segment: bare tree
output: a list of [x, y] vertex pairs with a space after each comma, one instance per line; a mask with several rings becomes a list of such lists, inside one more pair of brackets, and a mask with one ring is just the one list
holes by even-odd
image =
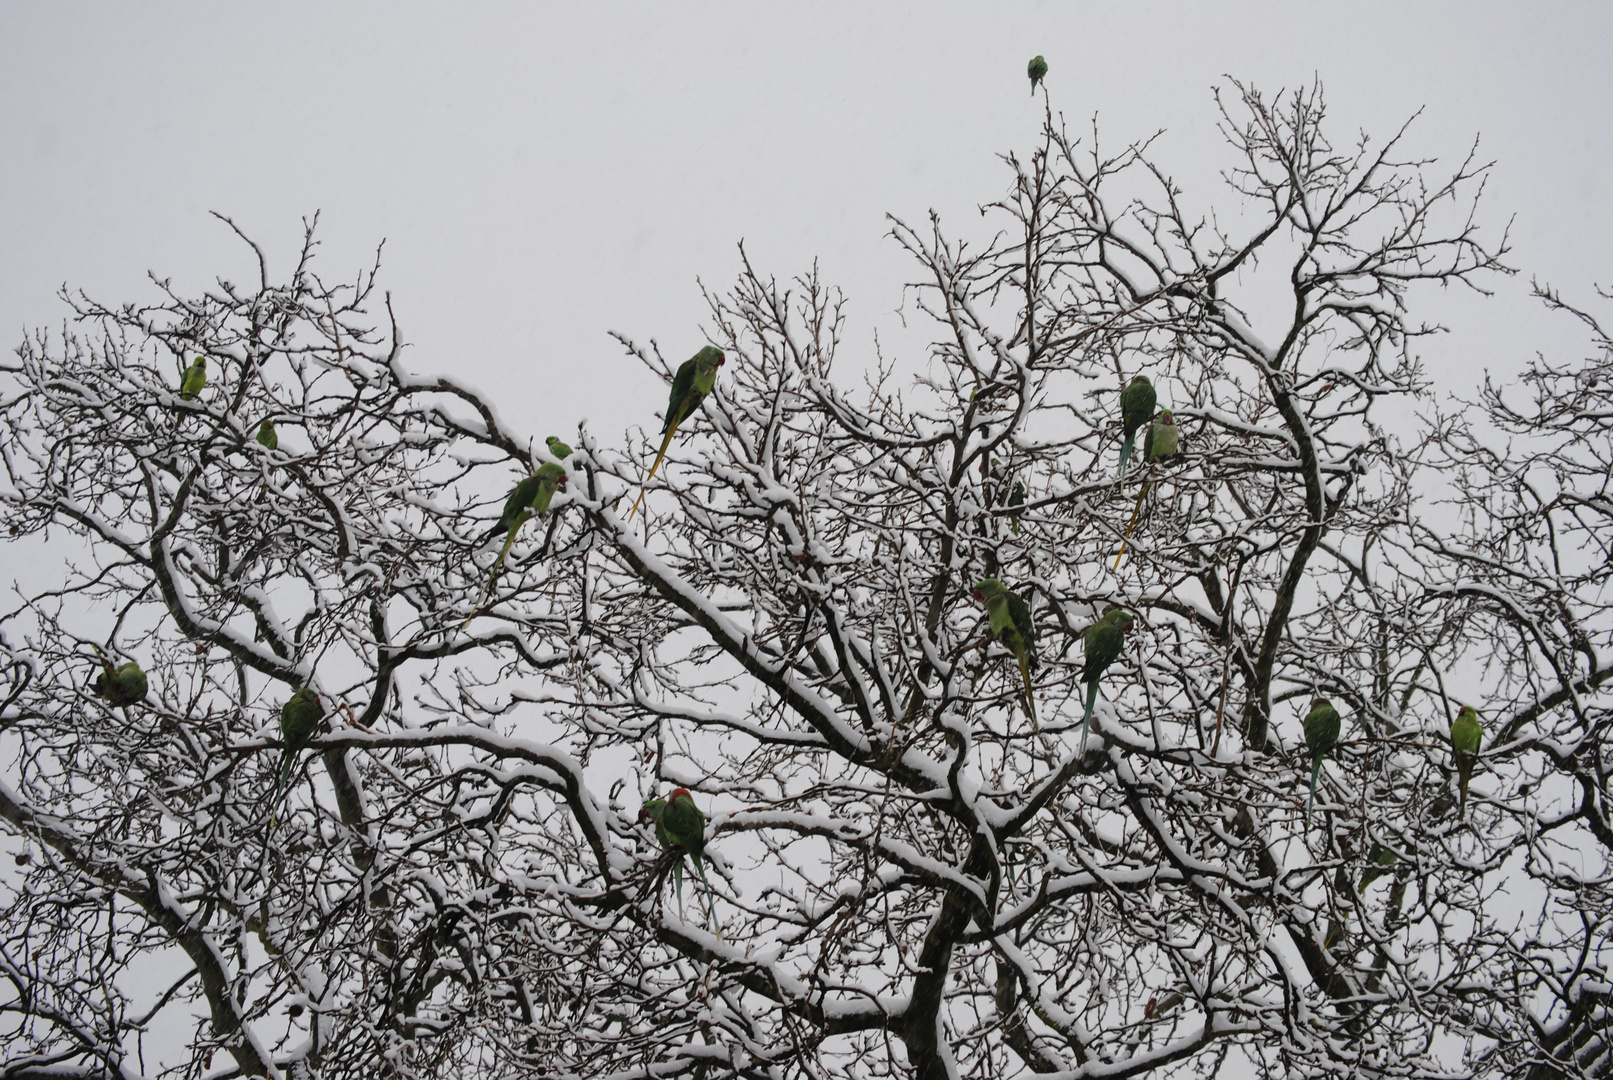
[[[63, 580], [28, 588], [0, 626], [11, 679], [0, 720], [0, 812], [29, 856], [4, 892], [9, 1076], [156, 1076], [145, 1033], [185, 1031], [184, 1075], [726, 1077], [1264, 1074], [1423, 1076], [1552, 1068], [1567, 1076], [1606, 1072], [1606, 781], [1596, 511], [1583, 469], [1552, 498], [1423, 519], [1439, 484], [1468, 496], [1528, 465], [1505, 449], [1480, 463], [1459, 417], [1393, 434], [1379, 417], [1383, 398], [1422, 394], [1410, 301], [1419, 282], [1483, 286], [1506, 253], [1473, 218], [1485, 167], [1471, 157], [1447, 175], [1392, 140], [1333, 146], [1318, 89], [1269, 100], [1236, 84], [1223, 110], [1237, 229], [1194, 210], [1139, 143], [1107, 156], [1050, 117], [978, 245], [894, 218], [892, 232], [919, 269], [908, 296], [935, 336], [914, 376], [880, 353], [841, 382], [842, 297], [811, 273], [783, 285], [743, 260], [736, 286], [708, 293], [711, 340], [728, 355], [717, 389], [680, 430], [637, 523], [622, 518], [656, 447], [639, 439], [620, 452], [581, 430], [552, 512], [528, 527], [483, 601], [495, 548], [481, 543], [511, 484], [550, 458], [470, 388], [404, 371], [390, 314], [376, 330], [374, 273], [331, 287], [311, 270], [312, 230], [288, 284], [259, 283], [115, 310], [73, 295], [76, 330], [22, 345], [0, 417], [11, 534], [72, 543]], [[706, 808], [715, 921], [665, 884], [673, 863], [636, 811], [678, 785]], [[1147, 373], [1182, 426], [1184, 453], [1116, 476], [1119, 389]], [[1034, 730], [1014, 665], [969, 594], [988, 575], [1026, 598], [1039, 634]], [[1110, 604], [1138, 616], [1125, 656], [1104, 676], [1091, 745], [1081, 753], [1082, 631]], [[280, 704], [307, 684], [334, 706], [272, 825]], [[1307, 823], [1300, 717], [1313, 695], [1332, 697], [1347, 717]], [[1490, 733], [1464, 817], [1445, 734], [1455, 704], [1477, 705]], [[87, 688], [103, 658], [139, 660], [152, 679], [147, 703], [113, 708]], [[1552, 460], [1592, 462], [1608, 448], [1601, 432], [1566, 421]], [[213, 380], [195, 401], [177, 394], [179, 371], [204, 354]], [[1246, 283], [1280, 280], [1282, 303], [1256, 305]], [[622, 340], [654, 372], [673, 373], [659, 350]], [[1517, 884], [1529, 884], [1533, 930], [1518, 930]], [[1540, 570], [1552, 550], [1570, 554], [1578, 577]], [[282, 432], [274, 451], [253, 438], [265, 416]]]
[[1441, 574], [1428, 587], [1436, 603], [1455, 598], [1468, 635], [1479, 643], [1499, 721], [1493, 737], [1494, 752], [1509, 767], [1495, 777], [1487, 807], [1495, 814], [1483, 853], [1486, 863], [1506, 867], [1531, 887], [1513, 882], [1519, 923], [1492, 946], [1515, 1001], [1509, 1013], [1475, 1017], [1475, 1027], [1491, 1036], [1510, 1067], [1533, 1078], [1608, 1074], [1613, 1068], [1613, 1019], [1608, 1009], [1613, 955], [1613, 806], [1610, 802], [1610, 717], [1605, 687], [1613, 676], [1609, 540], [1613, 459], [1613, 341], [1593, 315], [1537, 284], [1534, 293], [1551, 309], [1582, 321], [1596, 351], [1585, 361], [1566, 365], [1541, 358], [1527, 367], [1513, 389], [1487, 377], [1473, 406], [1436, 424], [1439, 465], [1448, 473], [1461, 526], [1452, 533], [1422, 528], [1417, 543], [1441, 556]]

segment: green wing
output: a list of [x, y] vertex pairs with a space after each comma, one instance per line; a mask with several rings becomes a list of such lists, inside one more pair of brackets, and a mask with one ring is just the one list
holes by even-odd
[[540, 515], [548, 513], [553, 495], [564, 484], [566, 477], [564, 467], [554, 463], [544, 463], [533, 478], [537, 480], [537, 490], [530, 504], [533, 510]]
[[666, 830], [684, 850], [694, 857], [702, 856], [704, 847], [705, 817], [688, 793], [681, 789], [669, 800], [663, 819]]
[[1133, 378], [1123, 391], [1121, 397], [1122, 431], [1129, 436], [1153, 417], [1157, 401], [1157, 394], [1149, 379], [1140, 375]]
[[521, 513], [531, 507], [538, 496], [543, 483], [540, 474], [536, 473], [521, 480], [514, 488], [508, 498], [498, 521], [489, 535], [501, 532], [507, 532], [516, 522]]
[[1482, 729], [1475, 710], [1470, 707], [1464, 707], [1452, 723], [1450, 729], [1450, 738], [1454, 750], [1461, 753], [1475, 754], [1479, 751], [1482, 740]]
[[1341, 718], [1337, 710], [1325, 699], [1316, 699], [1304, 720], [1304, 732], [1307, 749], [1313, 757], [1319, 758], [1327, 753], [1337, 742], [1341, 733]]
[[192, 365], [185, 370], [181, 378], [180, 395], [183, 400], [193, 400], [205, 387], [207, 380], [205, 364], [205, 357], [198, 356]]
[[1107, 668], [1121, 655], [1124, 645], [1124, 635], [1115, 623], [1106, 617], [1088, 628], [1084, 635], [1084, 661], [1082, 681], [1086, 683], [1096, 683]]
[[324, 709], [316, 692], [312, 688], [304, 687], [295, 692], [281, 709], [281, 732], [290, 750], [299, 749], [311, 740], [324, 716]]
[[1035, 627], [1027, 604], [1019, 595], [1011, 591], [1005, 591], [1007, 611], [1012, 625], [1023, 645], [1024, 660], [1031, 669], [1035, 669], [1039, 664], [1035, 649]]
[[669, 398], [669, 402], [662, 430], [663, 435], [669, 433], [689, 415], [698, 405], [702, 395], [698, 395], [695, 388], [695, 381], [697, 370], [696, 359], [690, 359], [681, 364], [675, 375]]

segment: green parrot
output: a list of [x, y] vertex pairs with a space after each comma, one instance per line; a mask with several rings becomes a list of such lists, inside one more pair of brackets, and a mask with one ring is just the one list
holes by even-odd
[[1459, 778], [1459, 815], [1464, 818], [1468, 787], [1482, 741], [1482, 729], [1476, 710], [1470, 706], [1464, 706], [1450, 726], [1450, 738]]
[[1308, 824], [1314, 801], [1314, 796], [1323, 759], [1329, 750], [1338, 742], [1341, 731], [1341, 717], [1327, 698], [1318, 697], [1312, 700], [1310, 709], [1303, 721], [1305, 743], [1312, 760], [1309, 794], [1305, 816]]
[[1179, 430], [1175, 423], [1173, 412], [1169, 409], [1162, 409], [1149, 428], [1145, 441], [1145, 461], [1155, 462], [1174, 455], [1179, 451]]
[[93, 692], [107, 701], [110, 705], [119, 707], [142, 703], [147, 696], [148, 686], [147, 678], [138, 664], [132, 660], [114, 668], [103, 658], [102, 662], [105, 670], [97, 677], [92, 685]]
[[267, 449], [272, 451], [278, 449], [278, 435], [274, 425], [270, 419], [265, 418], [261, 423], [256, 436], [256, 441]]
[[1118, 607], [1110, 607], [1102, 615], [1099, 620], [1087, 628], [1083, 636], [1084, 663], [1082, 681], [1088, 685], [1082, 724], [1081, 754], [1085, 754], [1091, 717], [1094, 711], [1097, 698], [1099, 681], [1103, 673], [1123, 652], [1126, 637], [1133, 628], [1135, 620], [1131, 614]]
[[324, 717], [324, 707], [317, 692], [306, 686], [295, 692], [282, 707], [280, 725], [282, 737], [285, 744], [278, 781], [271, 803], [270, 829], [277, 821], [281, 800], [285, 794], [296, 757], [312, 739]]
[[1398, 855], [1393, 851], [1376, 842], [1371, 845], [1367, 858], [1369, 865], [1363, 874], [1357, 892], [1364, 894], [1369, 885], [1377, 879], [1390, 873], [1390, 869], [1398, 860]]
[[[693, 863], [704, 887], [709, 918], [716, 927], [711, 891], [703, 863], [705, 818], [687, 789], [677, 787], [666, 800], [650, 799], [643, 804], [639, 816], [641, 822], [653, 822], [657, 841], [665, 851], [679, 846]], [[682, 919], [682, 857], [673, 864], [674, 880], [679, 902], [679, 914]], [[719, 939], [722, 931], [717, 926]]]
[[[1024, 486], [1021, 482], [1015, 481], [1006, 504], [1011, 508], [1015, 508], [1023, 506], [1026, 494]], [[1013, 535], [1018, 536], [1020, 531], [1020, 514], [1016, 512], [1010, 515], [1011, 528]]]
[[1135, 432], [1153, 417], [1157, 402], [1157, 394], [1151, 382], [1146, 376], [1136, 375], [1121, 393], [1121, 417], [1123, 440], [1120, 454], [1119, 475], [1123, 477], [1133, 448]]
[[1026, 695], [1027, 707], [1035, 734], [1040, 734], [1034, 703], [1031, 674], [1039, 665], [1035, 644], [1035, 628], [1027, 605], [1020, 596], [1006, 589], [998, 579], [988, 578], [980, 581], [972, 591], [973, 597], [987, 608], [991, 636], [1013, 653], [1021, 670]]
[[[534, 516], [548, 514], [553, 495], [566, 484], [565, 468], [555, 463], [546, 461], [531, 475], [518, 482], [508, 497], [499, 519], [484, 537], [484, 541], [501, 532], [506, 533], [506, 540], [491, 570], [486, 590], [490, 589], [521, 527]], [[556, 437], [551, 436], [545, 441], [551, 454], [562, 461], [572, 453], [572, 449]]]
[[[1180, 444], [1180, 429], [1176, 426], [1172, 411], [1164, 408], [1150, 425], [1145, 437], [1144, 453], [1146, 462], [1151, 466], [1155, 463], [1178, 453]], [[1138, 518], [1143, 501], [1152, 483], [1151, 469], [1150, 478], [1145, 480], [1139, 491], [1114, 567], [1118, 569], [1131, 533]]]
[[181, 377], [180, 388], [180, 399], [187, 401], [193, 400], [200, 394], [207, 382], [206, 365], [206, 356], [197, 356], [191, 366], [184, 371]]
[[1031, 81], [1031, 92], [1033, 97], [1040, 80], [1047, 76], [1048, 66], [1045, 60], [1041, 55], [1037, 55], [1028, 63], [1027, 73]]
[[664, 437], [652, 468], [641, 486], [641, 492], [628, 516], [631, 521], [643, 498], [648, 484], [653, 478], [679, 425], [696, 411], [705, 397], [714, 388], [717, 371], [726, 361], [722, 351], [712, 346], [706, 346], [678, 368], [674, 378], [662, 432]]

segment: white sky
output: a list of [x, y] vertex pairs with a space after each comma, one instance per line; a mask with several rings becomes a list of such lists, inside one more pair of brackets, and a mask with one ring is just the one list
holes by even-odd
[[1544, 320], [1522, 297], [1533, 274], [1583, 299], [1607, 273], [1611, 6], [1590, 4], [866, 4], [542, 5], [292, 4], [28, 4], [0, 1], [0, 330], [9, 351], [27, 326], [60, 324], [54, 291], [66, 280], [111, 303], [152, 298], [148, 268], [196, 291], [220, 274], [247, 282], [251, 265], [208, 209], [227, 213], [271, 251], [271, 272], [287, 272], [304, 215], [323, 210], [322, 275], [350, 278], [385, 237], [385, 272], [417, 372], [455, 374], [499, 395], [505, 416], [531, 436], [570, 432], [581, 415], [607, 444], [665, 404], [665, 386], [622, 356], [607, 329], [658, 339], [675, 362], [702, 344], [696, 276], [718, 286], [733, 280], [741, 238], [759, 266], [787, 279], [821, 258], [824, 275], [850, 293], [852, 363], [869, 356], [870, 327], [888, 323], [913, 270], [884, 235], [886, 210], [917, 222], [934, 206], [955, 231], [984, 236], [976, 205], [998, 197], [1009, 179], [996, 154], [1030, 148], [1041, 113], [1023, 72], [1031, 54], [1046, 54], [1054, 106], [1079, 130], [1096, 112], [1108, 146], [1167, 128], [1160, 152], [1196, 207], [1233, 205], [1214, 190], [1213, 83], [1227, 73], [1271, 91], [1323, 79], [1340, 143], [1361, 126], [1382, 137], [1423, 105], [1410, 147], [1452, 158], [1478, 133], [1483, 154], [1498, 161], [1482, 220], [1497, 231], [1515, 214], [1513, 263], [1524, 271], [1488, 303], [1434, 296], [1430, 311], [1461, 325], [1422, 350], [1436, 374], [1510, 367], [1537, 347], [1579, 350], [1579, 332]]

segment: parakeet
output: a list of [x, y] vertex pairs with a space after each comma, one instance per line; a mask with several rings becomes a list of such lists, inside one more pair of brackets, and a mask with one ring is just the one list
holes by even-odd
[[[669, 850], [675, 845], [682, 848], [685, 855], [692, 861], [704, 887], [708, 914], [714, 927], [716, 923], [712, 901], [712, 894], [703, 863], [705, 818], [686, 788], [677, 788], [666, 800], [652, 799], [645, 801], [640, 812], [640, 822], [654, 822], [656, 839], [664, 850]], [[682, 858], [673, 864], [674, 881], [679, 901], [680, 919], [682, 915]], [[721, 937], [720, 926], [716, 932]]]
[[679, 367], [674, 378], [662, 432], [664, 437], [652, 468], [641, 486], [641, 492], [628, 516], [631, 521], [643, 498], [648, 484], [656, 473], [667, 448], [681, 423], [698, 409], [705, 396], [713, 389], [718, 368], [725, 363], [724, 353], [713, 346], [706, 346]]
[[[532, 516], [548, 514], [553, 495], [567, 483], [565, 469], [556, 463], [546, 462], [533, 474], [518, 482], [507, 499], [500, 517], [486, 537], [506, 532], [506, 541], [492, 567], [486, 588], [490, 589], [520, 529]], [[545, 441], [552, 455], [561, 460], [571, 455], [571, 448], [554, 436]]]
[[1121, 394], [1121, 417], [1123, 440], [1120, 454], [1119, 475], [1123, 477], [1133, 448], [1135, 432], [1153, 417], [1157, 401], [1156, 391], [1147, 376], [1137, 375], [1130, 381]]
[[1031, 674], [1039, 665], [1035, 644], [1035, 628], [1027, 605], [1021, 597], [1005, 588], [998, 579], [988, 578], [979, 582], [972, 591], [973, 597], [987, 608], [991, 636], [1013, 653], [1020, 667], [1026, 695], [1027, 706], [1034, 732], [1040, 734], [1035, 710]]
[[1105, 611], [1098, 621], [1087, 628], [1083, 636], [1084, 663], [1082, 681], [1088, 685], [1082, 724], [1081, 753], [1085, 756], [1090, 720], [1095, 708], [1099, 681], [1103, 673], [1123, 652], [1126, 636], [1132, 631], [1135, 620], [1131, 614], [1117, 607], [1111, 607]]
[[256, 441], [269, 450], [278, 450], [278, 435], [274, 425], [270, 419], [265, 418], [261, 423], [256, 436]]
[[[1151, 423], [1146, 434], [1144, 447], [1145, 461], [1150, 465], [1176, 454], [1179, 450], [1180, 429], [1176, 426], [1172, 410], [1164, 409]], [[1143, 501], [1152, 484], [1152, 470], [1149, 477], [1140, 488], [1114, 567], [1118, 568], [1131, 532], [1138, 518]]]
[[309, 687], [303, 687], [295, 692], [282, 707], [280, 725], [282, 737], [285, 744], [279, 777], [271, 805], [270, 829], [274, 827], [297, 755], [311, 741], [324, 717], [324, 707], [317, 692]]
[[[1011, 508], [1015, 508], [1023, 506], [1026, 494], [1024, 486], [1021, 482], [1015, 481], [1006, 504]], [[1020, 514], [1016, 512], [1010, 515], [1011, 529], [1015, 536], [1019, 535], [1020, 529]]]
[[1341, 731], [1341, 717], [1327, 698], [1318, 697], [1312, 700], [1310, 709], [1303, 721], [1305, 743], [1312, 760], [1309, 794], [1305, 816], [1308, 824], [1314, 801], [1314, 796], [1323, 759], [1329, 750], [1338, 742]]
[[207, 381], [205, 356], [197, 356], [192, 364], [182, 373], [180, 385], [180, 396], [182, 400], [190, 401], [195, 399], [206, 385]]
[[104, 672], [97, 676], [92, 686], [92, 691], [112, 705], [119, 707], [142, 703], [146, 697], [148, 689], [147, 678], [138, 664], [132, 660], [114, 668], [103, 660]]
[[1033, 97], [1040, 80], [1044, 78], [1048, 71], [1048, 66], [1042, 55], [1037, 55], [1028, 63], [1027, 73], [1031, 81], [1031, 92]]
[[1362, 894], [1373, 881], [1391, 872], [1390, 868], [1399, 860], [1396, 853], [1376, 842], [1371, 845], [1367, 858], [1369, 865], [1363, 874], [1357, 891]]
[[1176, 454], [1179, 449], [1179, 436], [1180, 430], [1175, 424], [1173, 412], [1168, 409], [1163, 409], [1150, 425], [1145, 441], [1145, 460], [1155, 462]]
[[1465, 819], [1465, 807], [1469, 783], [1482, 741], [1482, 729], [1475, 709], [1470, 706], [1464, 706], [1450, 726], [1450, 738], [1459, 778], [1459, 814]]

